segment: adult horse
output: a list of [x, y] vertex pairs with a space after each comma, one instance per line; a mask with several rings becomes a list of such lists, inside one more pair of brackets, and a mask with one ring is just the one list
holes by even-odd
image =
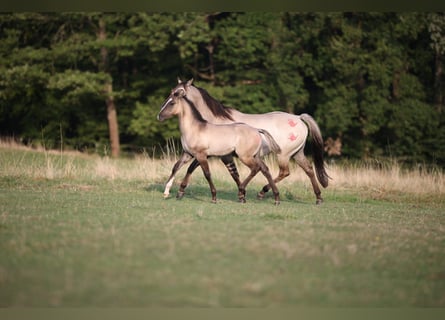
[[212, 195], [212, 201], [216, 203], [216, 190], [212, 181], [207, 158], [211, 156], [225, 157], [228, 162], [233, 162], [232, 155], [234, 152], [243, 163], [251, 169], [249, 176], [241, 183], [237, 177], [233, 177], [238, 184], [239, 190], [238, 194], [240, 202], [245, 202], [245, 189], [247, 185], [256, 174], [261, 171], [268, 181], [272, 189], [275, 196], [275, 204], [279, 204], [280, 200], [278, 190], [273, 180], [268, 168], [261, 159], [261, 153], [272, 151], [277, 153], [281, 150], [268, 132], [262, 129], [257, 129], [243, 123], [220, 124], [220, 125], [209, 123], [204, 119], [196, 108], [193, 102], [188, 99], [186, 87], [187, 84], [179, 84], [171, 93], [167, 99], [163, 104], [157, 117], [159, 122], [177, 115], [179, 119], [179, 126], [181, 134], [181, 141], [185, 156], [184, 160], [191, 159], [193, 156], [199, 163], [209, 184]]
[[[322, 203], [321, 191], [317, 182], [316, 176], [322, 186], [326, 188], [328, 184], [329, 177], [325, 170], [323, 156], [323, 150], [324, 144], [320, 129], [315, 121], [310, 115], [306, 114], [296, 115], [283, 112], [272, 112], [261, 114], [249, 114], [243, 113], [235, 109], [226, 107], [221, 103], [209, 95], [207, 91], [192, 84], [193, 78], [185, 83], [178, 79], [178, 86], [182, 86], [187, 94], [187, 98], [192, 101], [204, 119], [211, 123], [218, 124], [224, 124], [236, 122], [245, 123], [253, 127], [267, 130], [272, 136], [279, 146], [281, 151], [277, 156], [277, 161], [279, 168], [278, 176], [273, 181], [277, 183], [290, 175], [289, 164], [290, 159], [293, 158], [296, 162], [304, 171], [310, 179], [316, 199], [316, 204]], [[172, 169], [172, 173], [166, 185], [163, 196], [167, 197], [177, 171], [185, 164], [183, 157], [181, 157]], [[192, 173], [199, 164], [195, 159], [189, 167], [187, 173], [180, 186], [178, 197], [182, 196]], [[311, 164], [304, 154], [304, 149], [309, 133], [312, 139], [313, 159], [316, 170], [315, 174]], [[258, 194], [258, 198], [263, 198], [266, 192], [270, 190], [272, 184], [268, 183], [262, 189]], [[226, 164], [229, 169], [235, 165]]]

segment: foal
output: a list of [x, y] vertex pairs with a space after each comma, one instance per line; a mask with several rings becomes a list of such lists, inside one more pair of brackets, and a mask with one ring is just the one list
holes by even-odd
[[243, 123], [237, 123], [218, 125], [209, 123], [203, 118], [194, 105], [187, 97], [185, 84], [182, 86], [177, 86], [163, 104], [157, 117], [159, 121], [163, 121], [176, 115], [179, 119], [179, 124], [181, 135], [181, 141], [184, 152], [189, 157], [183, 160], [188, 161], [194, 156], [201, 166], [205, 177], [208, 181], [212, 196], [212, 202], [216, 202], [216, 190], [212, 181], [207, 158], [210, 156], [217, 156], [221, 157], [225, 163], [230, 160], [233, 153], [237, 155], [242, 163], [249, 167], [251, 171], [248, 177], [242, 182], [237, 181], [239, 191], [238, 196], [240, 202], [245, 202], [245, 189], [247, 185], [256, 174], [261, 171], [268, 181], [272, 189], [275, 199], [276, 206], [280, 202], [279, 193], [268, 168], [259, 156], [263, 153], [271, 151], [279, 153], [280, 149], [274, 140], [267, 131], [251, 127]]

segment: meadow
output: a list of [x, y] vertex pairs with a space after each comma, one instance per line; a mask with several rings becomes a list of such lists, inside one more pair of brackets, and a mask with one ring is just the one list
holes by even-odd
[[[281, 306], [346, 307], [445, 307], [445, 174], [439, 169], [404, 169], [396, 162], [356, 164], [329, 164], [327, 169], [332, 179], [328, 188], [323, 190], [324, 204], [317, 206], [308, 180], [300, 168], [293, 167], [291, 176], [278, 185], [282, 200], [280, 206], [274, 206], [271, 195], [260, 201], [255, 194], [266, 181], [260, 174], [248, 185], [247, 204], [238, 204], [236, 188], [225, 168], [216, 160], [210, 163], [218, 194], [218, 204], [212, 204], [207, 184], [200, 170], [195, 173], [183, 199], [179, 201], [174, 198], [179, 178], [172, 189], [172, 197], [163, 200], [163, 185], [175, 160], [175, 154], [165, 154], [161, 160], [145, 153], [129, 158], [117, 159], [64, 151], [33, 150], [3, 141], [0, 145], [0, 307], [20, 306], [31, 307], [109, 307], [258, 307]], [[271, 157], [267, 162], [274, 174], [278, 171]], [[246, 176], [247, 170], [239, 165], [241, 175]], [[177, 178], [185, 174], [184, 167]]]

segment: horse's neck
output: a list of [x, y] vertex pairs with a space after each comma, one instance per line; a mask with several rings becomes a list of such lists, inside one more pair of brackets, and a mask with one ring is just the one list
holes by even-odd
[[195, 106], [204, 119], [214, 124], [217, 119], [216, 118], [211, 111], [206, 105], [203, 99], [200, 95], [195, 95], [194, 94], [193, 99]]
[[182, 136], [189, 137], [196, 136], [199, 132], [199, 128], [201, 128], [203, 123], [195, 118], [193, 114], [190, 106], [186, 105], [185, 105], [182, 112], [179, 116], [179, 125], [180, 131]]
[[227, 124], [235, 122], [243, 122], [242, 119], [246, 117], [248, 118], [249, 114], [243, 113], [235, 109], [231, 109], [230, 113], [234, 120], [233, 121], [225, 117], [221, 117], [215, 116], [207, 105], [200, 93], [193, 91], [190, 97], [193, 100], [196, 107], [203, 117], [205, 119], [211, 123], [216, 124]]

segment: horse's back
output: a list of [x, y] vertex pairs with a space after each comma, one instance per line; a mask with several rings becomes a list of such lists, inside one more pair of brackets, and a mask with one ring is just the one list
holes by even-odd
[[285, 154], [289, 153], [290, 154], [295, 152], [303, 147], [306, 141], [308, 134], [308, 129], [306, 125], [302, 120], [299, 115], [296, 115], [280, 111], [271, 112], [262, 114], [247, 114], [239, 112], [234, 112], [233, 114], [235, 121], [243, 122], [253, 127], [267, 130], [273, 137]]
[[215, 139], [217, 139], [224, 144], [233, 145], [235, 151], [238, 155], [243, 154], [256, 154], [261, 146], [262, 142], [261, 136], [257, 129], [250, 126], [250, 125], [243, 123], [230, 123], [232, 124], [214, 125], [212, 126], [217, 130], [212, 130], [215, 135]]

